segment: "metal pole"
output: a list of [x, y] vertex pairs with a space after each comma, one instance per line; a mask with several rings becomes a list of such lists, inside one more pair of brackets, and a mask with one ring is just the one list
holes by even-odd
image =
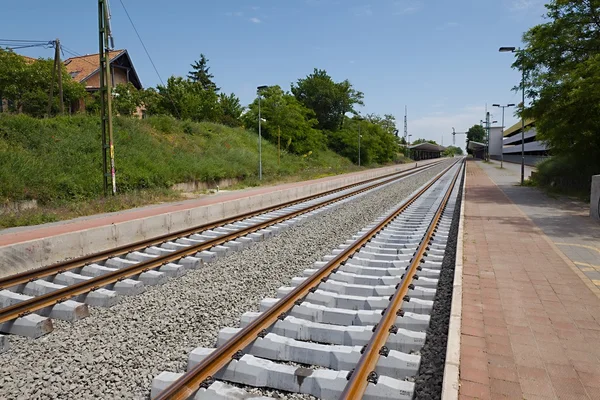
[[262, 180], [262, 159], [261, 138], [261, 96], [259, 91], [259, 100], [258, 104], [259, 106], [259, 140], [258, 144], [259, 150], [259, 180]]
[[100, 107], [102, 147], [102, 156], [103, 168], [102, 166], [103, 180], [104, 196], [107, 196], [108, 191], [107, 159], [108, 161], [106, 134], [107, 136], [106, 115], [106, 109], [105, 105], [106, 101], [105, 96], [103, 91], [105, 87], [105, 75], [104, 70], [105, 66], [104, 61], [105, 57], [104, 38], [105, 29], [104, 24], [104, 5], [103, 0], [98, 0], [99, 36], [99, 49], [100, 67], [101, 71], [99, 76], [100, 80], [99, 84], [100, 88]]
[[359, 120], [358, 135], [358, 165], [360, 168], [361, 164], [361, 148], [360, 144], [361, 134], [361, 129], [360, 122]]
[[489, 161], [489, 144], [490, 124], [490, 114], [488, 111], [486, 114], [486, 145], [485, 149], [484, 158], [486, 161]]
[[280, 126], [278, 126], [278, 168], [280, 165]]
[[[99, 55], [100, 63], [100, 75], [101, 115], [103, 146], [104, 187], [106, 195], [108, 183], [108, 176], [111, 175], [112, 191], [112, 195], [116, 194], [116, 176], [114, 149], [112, 115], [112, 84], [110, 68], [110, 47], [111, 37], [108, 5], [105, 0], [99, 0], [99, 43], [100, 51]], [[110, 173], [107, 169], [107, 150], [109, 151], [110, 163]], [[108, 136], [108, 146], [106, 142]]]
[[62, 64], [60, 60], [60, 40], [57, 38], [55, 42], [57, 50], [57, 59], [56, 57], [57, 62], [56, 64], [58, 80], [59, 100], [59, 110], [60, 114], [64, 113], [63, 93], [62, 72]]
[[525, 70], [523, 65], [522, 68], [522, 99], [521, 122], [521, 140], [522, 138], [521, 153], [522, 157], [521, 164], [521, 185], [525, 184], [524, 183], [524, 138], [525, 122], [524, 118], [525, 102]]
[[502, 125], [501, 144], [501, 168], [503, 168], [503, 144], [504, 132], [505, 114], [505, 108], [507, 107], [502, 106]]

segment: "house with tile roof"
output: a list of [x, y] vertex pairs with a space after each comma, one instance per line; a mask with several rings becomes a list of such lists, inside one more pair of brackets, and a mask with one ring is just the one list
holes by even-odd
[[[93, 93], [99, 90], [100, 84], [100, 68], [99, 53], [82, 56], [69, 58], [64, 61], [67, 71], [74, 80], [84, 84], [86, 89], [89, 93]], [[109, 52], [109, 56], [111, 68], [111, 78], [113, 87], [120, 83], [125, 84], [129, 82], [138, 90], [142, 89], [143, 87], [127, 50], [114, 50]], [[85, 104], [84, 99], [80, 99], [79, 104], [72, 105], [73, 111], [77, 111], [85, 109]]]
[[[99, 53], [87, 55], [69, 58], [63, 62], [69, 75], [76, 81], [84, 84], [86, 89], [90, 93], [98, 92], [100, 85], [100, 68]], [[109, 52], [110, 63], [111, 67], [111, 77], [113, 87], [120, 83], [125, 84], [129, 82], [138, 90], [142, 89], [143, 87], [127, 50], [114, 50]], [[70, 105], [70, 112], [85, 111], [85, 99], [82, 98]], [[8, 103], [3, 98], [0, 111], [4, 111], [8, 110]], [[37, 59], [21, 55], [29, 65], [37, 60]], [[141, 109], [136, 114], [141, 117]]]
[[[100, 65], [99, 56], [97, 53], [83, 56], [69, 58], [64, 61], [67, 71], [74, 80], [85, 84], [86, 88], [90, 93], [99, 90], [100, 80]], [[111, 68], [111, 75], [113, 87], [120, 83], [126, 83], [131, 82], [136, 89], [142, 89], [142, 85], [127, 50], [114, 50], [109, 52]]]

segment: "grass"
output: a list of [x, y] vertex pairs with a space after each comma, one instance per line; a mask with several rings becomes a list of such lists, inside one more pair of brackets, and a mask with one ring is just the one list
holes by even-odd
[[349, 160], [327, 149], [316, 149], [308, 155], [300, 156], [282, 151], [279, 164], [276, 146], [263, 139], [262, 148], [263, 181], [259, 182], [256, 176], [258, 162], [257, 135], [240, 128], [232, 128], [212, 123], [198, 123], [177, 120], [169, 117], [152, 117], [145, 120], [122, 118], [115, 118], [114, 133], [118, 196], [103, 198], [100, 123], [98, 117], [82, 115], [37, 119], [22, 115], [0, 114], [0, 204], [33, 199], [38, 202], [39, 208], [17, 212], [0, 212], [0, 228], [45, 223], [98, 213], [116, 211], [152, 204], [183, 199], [181, 193], [171, 190], [172, 184], [191, 181], [214, 182], [228, 177], [241, 180], [236, 188], [311, 179], [360, 170]]

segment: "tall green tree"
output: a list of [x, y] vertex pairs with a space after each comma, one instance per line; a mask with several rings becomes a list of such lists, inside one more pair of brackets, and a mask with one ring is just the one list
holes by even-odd
[[472, 141], [479, 142], [483, 142], [486, 133], [484, 128], [480, 125], [476, 124], [471, 127], [467, 132], [467, 142]]
[[208, 60], [204, 54], [200, 54], [200, 59], [191, 64], [192, 70], [188, 74], [188, 79], [194, 83], [198, 83], [203, 90], [217, 92], [220, 90], [213, 81], [214, 77], [210, 72], [210, 67], [208, 67]]
[[[261, 125], [262, 135], [273, 143], [278, 143], [280, 133], [282, 149], [298, 154], [305, 154], [325, 147], [325, 138], [319, 130], [315, 129], [317, 122], [313, 111], [305, 107], [290, 93], [286, 93], [278, 86], [271, 86], [261, 91], [261, 116], [263, 120]], [[243, 118], [245, 126], [258, 132], [258, 98], [249, 106], [248, 111]]]
[[546, 6], [545, 22], [530, 29], [524, 35], [525, 49], [518, 54], [514, 67], [526, 72], [526, 92], [532, 103], [524, 112], [525, 117], [535, 119], [539, 138], [547, 142], [554, 154], [572, 158], [571, 162], [578, 162], [593, 167], [592, 173], [600, 173], [600, 0], [552, 0]]
[[345, 80], [337, 83], [329, 76], [325, 70], [314, 69], [314, 72], [305, 78], [299, 79], [295, 85], [292, 85], [292, 92], [299, 102], [309, 109], [313, 110], [318, 121], [318, 129], [334, 131], [341, 128], [346, 113], [355, 113], [355, 105], [363, 105], [363, 93], [354, 89], [349, 81]]
[[245, 108], [241, 104], [240, 99], [233, 93], [227, 95], [223, 93], [219, 93], [219, 105], [221, 109], [221, 122], [226, 125], [235, 126], [240, 126], [242, 123], [240, 118]]
[[158, 85], [157, 89], [160, 99], [156, 107], [157, 109], [162, 110], [167, 114], [183, 119], [190, 119], [196, 121], [209, 121], [216, 122], [220, 121], [221, 113], [217, 94], [211, 90], [205, 90], [195, 82], [190, 81], [179, 77], [171, 76], [167, 81], [166, 86]]
[[365, 118], [371, 123], [378, 125], [388, 133], [395, 135], [396, 131], [396, 121], [394, 116], [390, 114], [386, 114], [382, 117], [377, 114], [372, 113], [366, 115]]
[[[0, 98], [7, 100], [10, 112], [23, 112], [40, 118], [47, 112], [48, 96], [51, 83], [54, 87], [53, 103], [51, 105], [51, 113], [57, 113], [59, 108], [58, 87], [57, 80], [52, 81], [52, 72], [55, 62], [51, 59], [41, 59], [31, 62], [10, 50], [0, 49]], [[73, 80], [67, 72], [65, 66], [61, 65], [62, 70], [63, 100], [67, 109], [71, 102], [84, 97], [86, 93], [83, 85]]]

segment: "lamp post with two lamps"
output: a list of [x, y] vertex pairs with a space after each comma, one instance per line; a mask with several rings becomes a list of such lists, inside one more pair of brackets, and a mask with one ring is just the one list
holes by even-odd
[[259, 136], [258, 140], [259, 160], [259, 171], [258, 169], [259, 180], [262, 180], [262, 158], [261, 127], [261, 95], [261, 91], [268, 88], [268, 86], [264, 85], [257, 87], [258, 98], [258, 102]]
[[515, 104], [509, 103], [511, 104], [503, 105], [497, 104], [493, 104], [494, 107], [498, 107], [502, 108], [502, 124], [501, 145], [501, 168], [503, 168], [503, 150], [504, 146], [503, 143], [504, 139], [505, 119], [505, 109], [509, 107], [515, 106]]
[[[522, 90], [521, 121], [521, 181], [521, 185], [525, 184], [524, 183], [524, 140], [525, 122], [523, 113], [525, 109], [525, 69], [523, 65], [521, 65], [522, 78], [521, 85]], [[507, 52], [516, 53], [517, 55], [522, 57], [524, 50], [519, 48], [513, 47], [500, 47], [498, 52]]]

